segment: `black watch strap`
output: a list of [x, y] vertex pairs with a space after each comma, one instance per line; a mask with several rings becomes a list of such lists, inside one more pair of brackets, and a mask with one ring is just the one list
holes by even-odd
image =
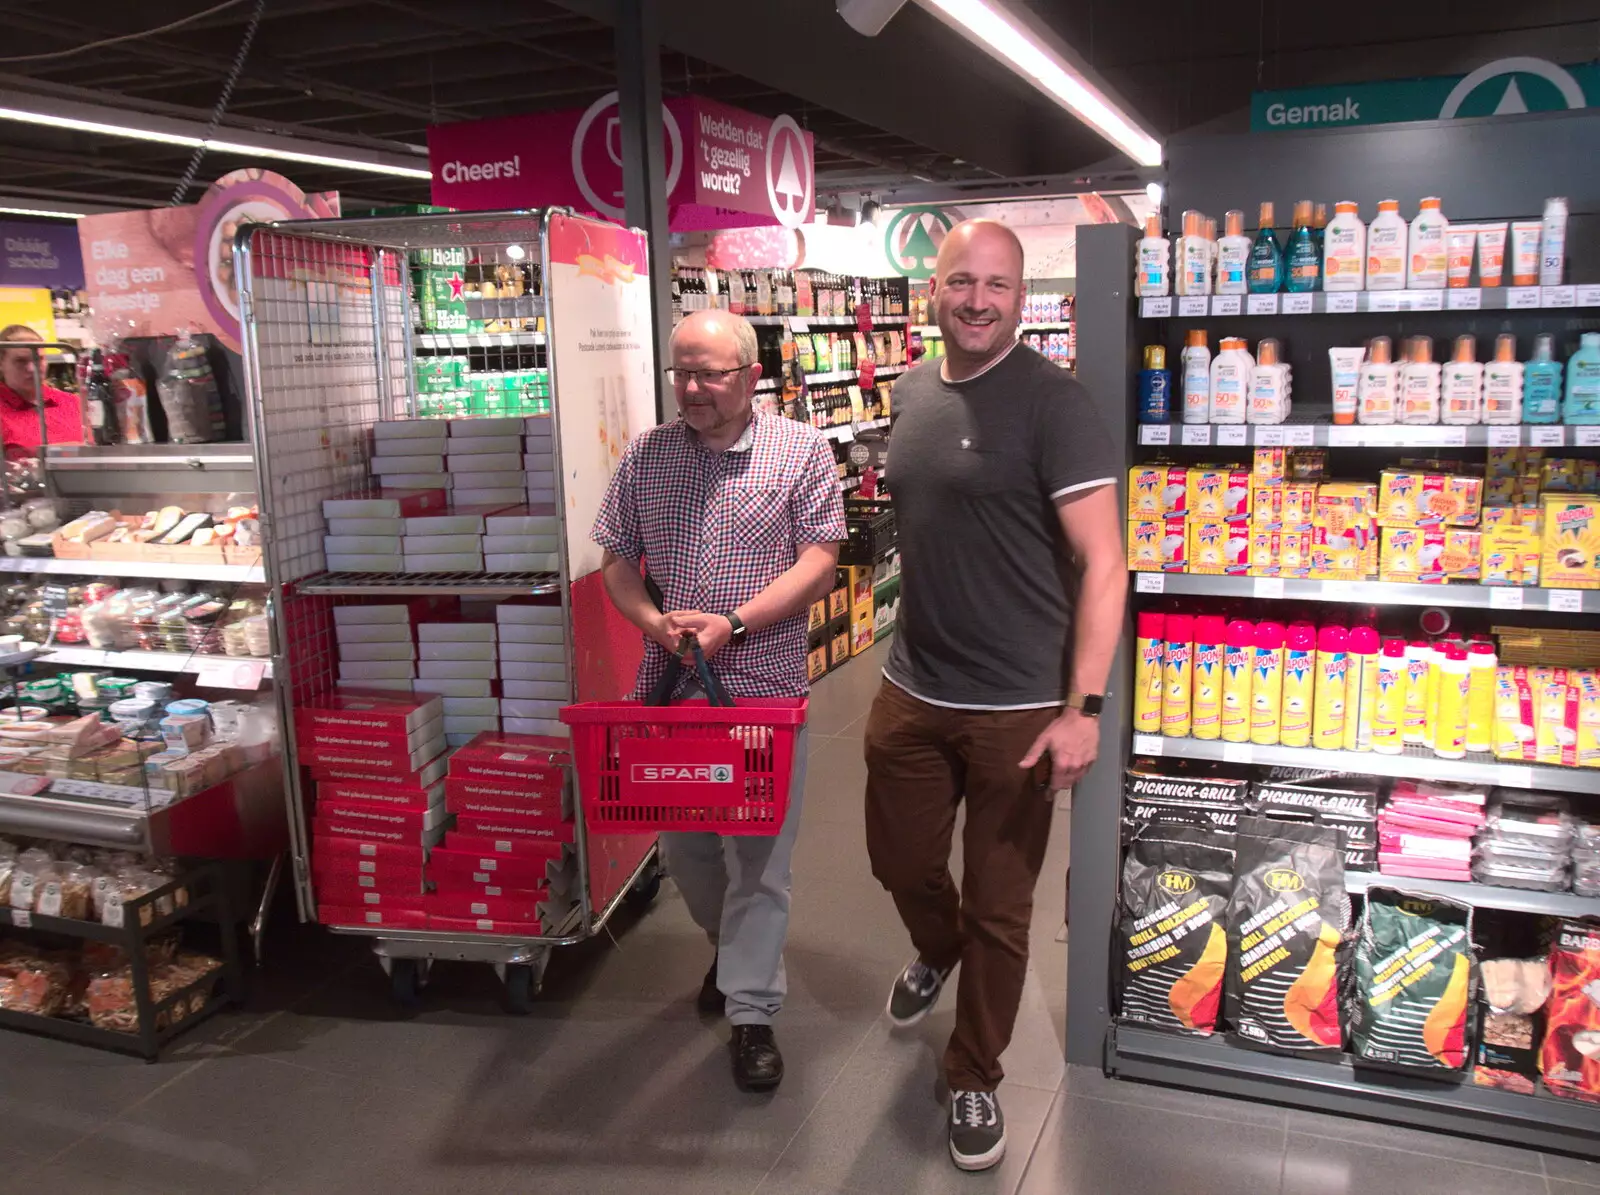
[[1088, 717], [1098, 718], [1102, 714], [1104, 706], [1104, 696], [1100, 694], [1087, 694], [1069, 693], [1065, 703], [1066, 707], [1073, 709]]
[[747, 627], [736, 613], [730, 611], [723, 615], [730, 623], [732, 628], [731, 639], [735, 641], [741, 640], [747, 632]]

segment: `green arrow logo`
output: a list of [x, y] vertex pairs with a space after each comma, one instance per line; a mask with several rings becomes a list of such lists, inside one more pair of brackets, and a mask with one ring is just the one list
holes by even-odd
[[884, 253], [891, 266], [901, 275], [914, 280], [924, 280], [933, 276], [939, 248], [945, 236], [954, 226], [954, 221], [940, 207], [929, 205], [903, 208], [890, 220], [885, 230]]

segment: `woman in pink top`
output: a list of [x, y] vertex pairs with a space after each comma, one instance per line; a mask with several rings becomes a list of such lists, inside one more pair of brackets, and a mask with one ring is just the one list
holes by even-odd
[[[38, 456], [41, 440], [38, 404], [42, 398], [49, 444], [78, 444], [84, 442], [80, 400], [76, 394], [40, 384], [38, 359], [34, 351], [24, 348], [0, 349], [0, 434], [7, 459]], [[40, 335], [29, 326], [17, 324], [0, 329], [0, 342], [41, 341]]]

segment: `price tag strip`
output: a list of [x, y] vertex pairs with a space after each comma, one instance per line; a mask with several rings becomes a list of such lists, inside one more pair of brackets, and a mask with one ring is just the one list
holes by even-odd
[[[1207, 446], [1211, 444], [1212, 433], [1210, 425], [1183, 425], [1181, 441], [1184, 446]], [[1600, 425], [1593, 429], [1600, 433]]]
[[1165, 575], [1158, 572], [1140, 572], [1136, 574], [1135, 589], [1136, 593], [1143, 593], [1160, 594], [1165, 592]]
[[1204, 317], [1208, 314], [1209, 300], [1204, 296], [1184, 296], [1179, 299], [1178, 308], [1179, 317]]
[[1163, 755], [1163, 743], [1161, 735], [1135, 734], [1133, 738], [1133, 753], [1139, 755]]

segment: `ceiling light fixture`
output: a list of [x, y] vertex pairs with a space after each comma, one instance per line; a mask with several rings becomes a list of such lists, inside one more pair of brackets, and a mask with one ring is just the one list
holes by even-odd
[[88, 214], [83, 212], [36, 209], [0, 205], [0, 214], [48, 218], [71, 219], [76, 220]]
[[1090, 69], [1038, 25], [994, 0], [919, 0], [924, 5], [992, 55], [1002, 61], [1126, 153], [1140, 166], [1160, 166], [1163, 148], [1159, 139], [1091, 77]]
[[[194, 148], [204, 144], [212, 152], [300, 162], [347, 170], [423, 180], [432, 178], [429, 168], [404, 165], [398, 155], [363, 157], [351, 157], [339, 152], [343, 147], [229, 130], [234, 139], [203, 138], [184, 131], [185, 127], [203, 128], [198, 124], [147, 115], [140, 124], [126, 123], [130, 114], [119, 113], [112, 109], [7, 93], [7, 106], [0, 106], [0, 119], [89, 133]], [[29, 106], [17, 106], [19, 101]]]

